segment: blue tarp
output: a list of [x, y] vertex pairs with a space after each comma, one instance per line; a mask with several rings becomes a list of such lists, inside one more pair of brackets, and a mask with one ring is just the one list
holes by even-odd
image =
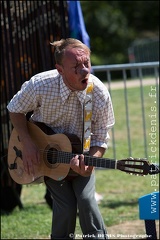
[[78, 39], [88, 46], [90, 49], [90, 39], [88, 34], [86, 30], [83, 16], [80, 3], [79, 1], [67, 1], [68, 3], [68, 9], [69, 31], [70, 37]]

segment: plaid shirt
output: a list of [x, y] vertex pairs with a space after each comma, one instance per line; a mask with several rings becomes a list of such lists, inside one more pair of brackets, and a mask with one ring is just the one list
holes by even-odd
[[[53, 129], [55, 133], [62, 133], [67, 132], [72, 134], [76, 134], [82, 140], [83, 122], [83, 106], [85, 99], [86, 91], [72, 91], [65, 85], [61, 76], [56, 69], [40, 73], [34, 76], [28, 81], [23, 84], [20, 91], [12, 98], [7, 107], [10, 112], [22, 113], [26, 114], [27, 112], [34, 111], [31, 117], [33, 121], [42, 122]], [[94, 85], [93, 95], [92, 96], [93, 100], [92, 104], [93, 106], [91, 131], [92, 129], [91, 146], [97, 146], [107, 148], [107, 144], [109, 137], [108, 130], [113, 126], [115, 121], [114, 116], [110, 95], [107, 89], [104, 85], [98, 78], [91, 74], [90, 73], [90, 77]]]

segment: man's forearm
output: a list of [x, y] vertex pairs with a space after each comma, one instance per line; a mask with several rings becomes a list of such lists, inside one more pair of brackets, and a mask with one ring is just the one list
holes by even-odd
[[90, 156], [101, 157], [104, 155], [106, 149], [101, 147], [95, 146], [93, 147], [91, 147], [89, 153]]
[[30, 138], [27, 126], [27, 122], [25, 114], [19, 113], [17, 113], [9, 112], [10, 118], [13, 125], [17, 132], [18, 132], [21, 142], [25, 142], [26, 140], [30, 140]]

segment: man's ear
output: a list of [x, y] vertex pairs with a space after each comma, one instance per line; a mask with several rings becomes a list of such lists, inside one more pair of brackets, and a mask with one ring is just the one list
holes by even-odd
[[61, 65], [57, 64], [55, 64], [55, 66], [58, 71], [60, 75], [63, 75], [63, 67]]

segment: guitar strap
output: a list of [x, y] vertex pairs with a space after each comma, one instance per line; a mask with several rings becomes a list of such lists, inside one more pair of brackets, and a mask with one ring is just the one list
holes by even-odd
[[92, 99], [93, 87], [93, 83], [91, 80], [88, 84], [86, 92], [86, 96], [85, 101], [83, 107], [83, 133], [82, 137], [83, 153], [87, 153], [88, 152], [90, 148], [91, 136], [91, 126], [92, 110]]

